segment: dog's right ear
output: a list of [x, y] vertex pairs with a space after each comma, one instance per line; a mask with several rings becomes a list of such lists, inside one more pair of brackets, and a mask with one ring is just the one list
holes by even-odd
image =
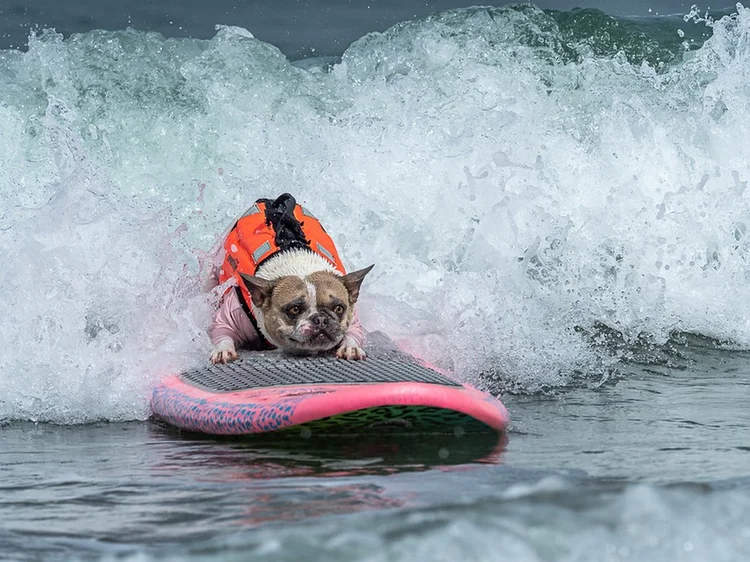
[[353, 304], [357, 302], [361, 284], [365, 276], [371, 271], [374, 266], [374, 264], [363, 269], [344, 275], [341, 279], [345, 286], [350, 296], [350, 303]]
[[270, 299], [273, 289], [273, 282], [261, 278], [240, 273], [255, 306], [261, 308]]

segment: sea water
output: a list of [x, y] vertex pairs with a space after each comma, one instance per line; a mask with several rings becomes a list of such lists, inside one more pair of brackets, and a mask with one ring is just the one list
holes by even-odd
[[[750, 276], [750, 143], [750, 9], [738, 5], [716, 21], [696, 9], [684, 18], [628, 20], [593, 11], [545, 12], [531, 5], [446, 11], [365, 35], [338, 57], [291, 62], [275, 47], [240, 27], [219, 26], [211, 39], [166, 38], [154, 32], [97, 30], [67, 37], [46, 29], [30, 37], [27, 50], [0, 50], [0, 287], [3, 297], [0, 363], [1, 483], [0, 550], [9, 559], [244, 559], [248, 554], [271, 559], [315, 559], [740, 560], [750, 555], [749, 420]], [[210, 349], [205, 330], [219, 295], [203, 289], [223, 233], [256, 199], [291, 192], [325, 224], [349, 269], [374, 264], [358, 307], [364, 323], [464, 380], [502, 397], [514, 421], [508, 437], [490, 456], [470, 445], [436, 443], [422, 455], [386, 454], [388, 447], [294, 450], [187, 439], [147, 422], [149, 390], [163, 375], [206, 362]]]

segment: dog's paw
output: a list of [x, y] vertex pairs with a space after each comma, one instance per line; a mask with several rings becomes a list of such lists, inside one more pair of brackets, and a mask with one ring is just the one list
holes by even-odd
[[341, 359], [354, 360], [362, 360], [366, 358], [366, 352], [360, 347], [357, 344], [353, 339], [347, 337], [338, 348], [336, 352], [336, 357]]
[[234, 342], [230, 339], [224, 339], [217, 344], [212, 351], [210, 359], [213, 364], [224, 364], [238, 359], [238, 355], [235, 349]]

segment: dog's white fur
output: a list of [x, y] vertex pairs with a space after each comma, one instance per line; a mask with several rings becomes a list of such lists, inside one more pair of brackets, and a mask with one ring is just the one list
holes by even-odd
[[297, 276], [304, 279], [306, 276], [318, 271], [328, 271], [341, 277], [341, 273], [336, 270], [330, 262], [321, 256], [307, 249], [292, 249], [275, 255], [273, 259], [264, 264], [256, 271], [255, 276], [271, 281], [286, 276]]

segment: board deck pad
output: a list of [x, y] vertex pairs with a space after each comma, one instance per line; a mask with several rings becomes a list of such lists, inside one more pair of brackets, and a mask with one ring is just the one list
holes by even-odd
[[153, 390], [151, 404], [154, 417], [186, 431], [217, 435], [273, 434], [312, 437], [331, 435], [382, 433], [438, 433], [460, 435], [504, 431], [509, 415], [500, 401], [469, 386], [460, 384], [403, 352], [371, 353], [368, 349], [368, 359], [361, 361], [350, 361], [327, 357], [293, 357], [276, 352], [259, 352], [243, 353], [238, 361], [222, 365], [207, 365], [168, 377]]
[[460, 384], [440, 374], [417, 363], [384, 359], [373, 359], [362, 361], [349, 361], [326, 357], [281, 358], [269, 354], [259, 353], [250, 360], [240, 360], [232, 363], [220, 365], [210, 365], [183, 373], [181, 377], [195, 386], [216, 392], [232, 392], [246, 389], [314, 384], [350, 384], [408, 382], [416, 382], [449, 386], [460, 386]]

